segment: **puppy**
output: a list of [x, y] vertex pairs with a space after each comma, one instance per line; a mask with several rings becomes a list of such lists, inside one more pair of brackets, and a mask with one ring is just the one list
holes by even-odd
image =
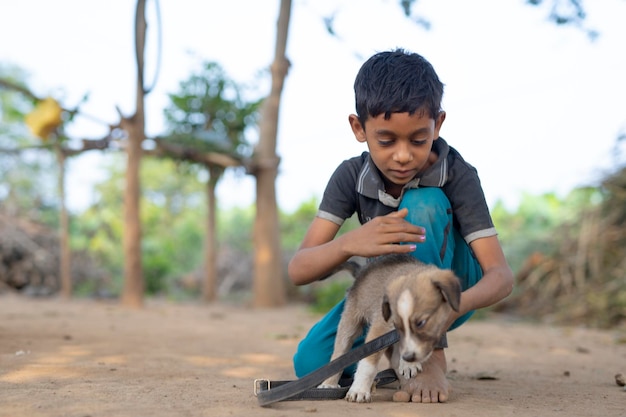
[[[356, 274], [354, 283], [347, 293], [345, 306], [337, 331], [332, 360], [348, 352], [356, 339], [369, 326], [366, 343], [394, 329], [399, 330], [400, 340], [396, 344], [359, 361], [352, 385], [346, 395], [346, 399], [351, 402], [370, 402], [373, 381], [378, 371], [378, 365], [383, 353], [387, 356], [400, 381], [412, 378], [422, 371], [422, 365], [431, 355], [435, 345], [447, 330], [446, 325], [453, 310], [458, 312], [461, 290], [459, 281], [452, 271], [421, 263], [409, 254], [384, 255], [367, 264]], [[341, 375], [337, 374], [324, 381], [319, 388], [336, 388]]]

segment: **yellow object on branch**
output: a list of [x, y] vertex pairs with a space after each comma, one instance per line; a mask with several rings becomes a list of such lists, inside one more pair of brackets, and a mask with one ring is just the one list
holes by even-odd
[[49, 138], [50, 134], [62, 123], [62, 108], [56, 100], [50, 97], [49, 97], [39, 102], [35, 107], [34, 110], [25, 116], [25, 122], [34, 135], [45, 141]]

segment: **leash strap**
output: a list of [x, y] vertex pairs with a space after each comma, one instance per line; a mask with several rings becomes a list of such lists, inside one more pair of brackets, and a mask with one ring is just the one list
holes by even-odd
[[[274, 381], [258, 379], [254, 381], [254, 392], [260, 406], [266, 406], [275, 402], [287, 400], [320, 399], [339, 399], [345, 397], [351, 381], [343, 383], [348, 385], [337, 388], [316, 388], [319, 384], [329, 377], [343, 371], [347, 367], [356, 362], [397, 342], [399, 338], [397, 330], [393, 330], [358, 347], [299, 379], [291, 381]], [[392, 381], [390, 375], [384, 371], [377, 376], [377, 384], [381, 385], [392, 382], [395, 378], [395, 372]]]

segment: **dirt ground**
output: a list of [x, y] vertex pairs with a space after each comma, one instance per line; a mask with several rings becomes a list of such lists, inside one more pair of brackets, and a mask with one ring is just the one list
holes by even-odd
[[527, 324], [497, 316], [471, 321], [449, 334], [449, 377], [454, 388], [449, 402], [444, 404], [393, 403], [389, 401], [392, 389], [379, 389], [372, 404], [353, 404], [342, 401], [291, 401], [260, 408], [252, 390], [254, 378], [294, 379], [290, 361], [298, 341], [317, 318], [300, 304], [278, 309], [259, 310], [221, 303], [210, 305], [148, 301], [142, 310], [130, 310], [111, 301], [40, 299], [29, 299], [14, 295], [0, 295], [0, 417], [53, 417], [272, 416], [393, 416], [445, 417], [478, 416], [626, 416], [626, 391], [615, 383], [615, 373], [626, 373], [626, 346], [623, 333]]

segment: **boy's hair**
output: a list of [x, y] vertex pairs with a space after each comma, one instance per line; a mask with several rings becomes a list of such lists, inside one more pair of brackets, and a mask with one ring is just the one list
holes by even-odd
[[436, 120], [441, 108], [441, 102], [443, 94], [443, 86], [431, 64], [419, 54], [411, 53], [399, 48], [391, 51], [381, 52], [372, 56], [363, 64], [356, 77], [354, 85], [357, 116], [363, 126], [369, 117], [375, 117], [384, 113], [384, 119], [389, 119], [392, 113], [403, 113], [407, 112], [412, 115], [418, 111], [423, 112]]

